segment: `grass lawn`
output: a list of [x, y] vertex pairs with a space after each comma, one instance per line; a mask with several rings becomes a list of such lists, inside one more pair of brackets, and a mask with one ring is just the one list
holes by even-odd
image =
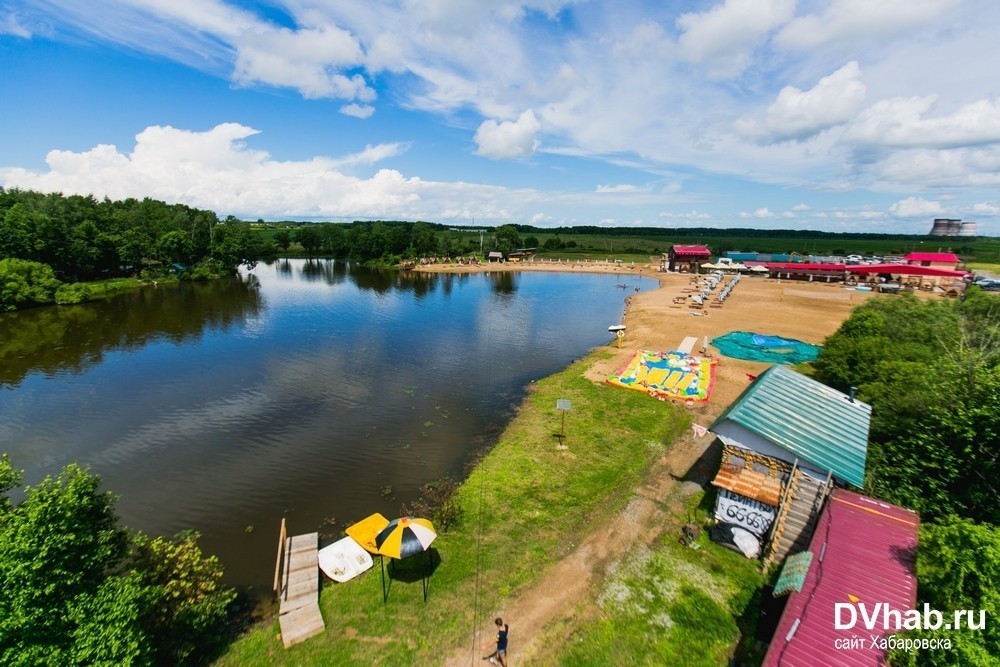
[[[339, 665], [437, 665], [465, 642], [514, 595], [532, 583], [546, 567], [571, 552], [582, 537], [623, 508], [649, 467], [691, 423], [684, 412], [640, 393], [592, 383], [581, 376], [587, 367], [609, 352], [599, 350], [560, 373], [535, 383], [515, 419], [457, 492], [463, 518], [448, 532], [440, 535], [432, 548], [439, 561], [431, 576], [426, 604], [417, 570], [427, 561], [420, 555], [402, 563], [411, 569], [392, 578], [388, 602], [383, 604], [379, 566], [346, 584], [325, 583], [320, 604], [328, 630], [286, 651], [281, 645], [275, 620], [239, 638], [217, 664], [224, 665], [334, 664]], [[690, 643], [698, 643], [700, 664], [724, 664], [737, 636], [734, 614], [739, 615], [759, 581], [751, 562], [706, 542], [700, 550], [680, 546], [672, 529], [671, 536], [647, 552], [635, 553], [602, 594], [603, 619], [568, 631], [579, 639], [566, 645], [559, 659], [566, 664], [617, 664], [623, 650], [649, 664], [668, 664], [670, 656], [691, 655]], [[566, 422], [568, 450], [557, 450], [560, 416], [555, 406], [557, 398], [573, 401]], [[614, 659], [592, 661], [595, 655]]]
[[[755, 613], [747, 613], [765, 579], [757, 562], [715, 545], [703, 530], [693, 547], [682, 545], [678, 539], [683, 520], [679, 519], [651, 548], [639, 547], [604, 584], [598, 596], [599, 615], [576, 627], [558, 659], [559, 664], [570, 666], [599, 665], [648, 665], [727, 666], [740, 637], [753, 635], [754, 627], [743, 627], [740, 620], [745, 614], [755, 618]], [[710, 514], [707, 504], [715, 495], [701, 491], [688, 498], [689, 516], [701, 525]], [[706, 507], [694, 507], [704, 499]]]

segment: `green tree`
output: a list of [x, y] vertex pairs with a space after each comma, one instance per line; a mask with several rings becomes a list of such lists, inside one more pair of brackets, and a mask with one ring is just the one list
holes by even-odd
[[494, 239], [494, 248], [503, 253], [506, 257], [511, 252], [521, 247], [521, 240], [516, 226], [511, 224], [500, 226], [495, 230]]
[[53, 303], [56, 291], [61, 284], [50, 266], [36, 262], [11, 258], [9, 259], [0, 259], [0, 312], [14, 310], [25, 305], [40, 305]]
[[275, 232], [273, 236], [274, 243], [284, 252], [286, 253], [292, 242], [292, 237], [291, 233], [287, 228], [283, 227]]
[[263, 241], [251, 228], [249, 224], [237, 221], [221, 225], [216, 229], [215, 256], [223, 265], [229, 273], [234, 273], [239, 265], [246, 265], [251, 270], [259, 260], [263, 251]]
[[[1000, 612], [1000, 528], [954, 517], [947, 517], [939, 523], [927, 523], [921, 526], [917, 560], [918, 602], [949, 615], [956, 610], [973, 610], [975, 623], [981, 610], [986, 616], [985, 628], [979, 630], [942, 628], [908, 633], [910, 638], [925, 637], [939, 640], [950, 639], [953, 645], [950, 650], [919, 650], [907, 653], [897, 649], [890, 653], [888, 663], [898, 667], [949, 667], [953, 665], [984, 667], [995, 665], [1000, 652], [1000, 629], [995, 620]], [[950, 617], [944, 622], [951, 623]]]
[[878, 497], [913, 508], [929, 519], [951, 511], [978, 520], [1000, 522], [1000, 415], [1000, 319], [994, 302], [979, 301], [983, 297], [972, 294], [963, 302], [925, 302], [913, 297], [869, 301], [858, 309], [825, 344], [815, 367], [818, 379], [844, 391], [857, 386], [860, 398], [872, 405], [872, 416], [865, 488]]
[[71, 463], [55, 478], [48, 477], [35, 487], [25, 487], [23, 500], [15, 506], [8, 495], [20, 483], [21, 475], [4, 455], [0, 460], [0, 602], [0, 665], [78, 664], [128, 665], [133, 664], [186, 664], [204, 661], [221, 635], [234, 592], [221, 585], [221, 568], [215, 558], [205, 558], [197, 547], [195, 534], [180, 535], [176, 541], [133, 534], [120, 525], [113, 509], [114, 497], [100, 490], [101, 480]]
[[322, 244], [322, 235], [319, 229], [311, 225], [303, 225], [294, 233], [294, 240], [300, 244], [309, 256], [314, 256], [320, 248]]

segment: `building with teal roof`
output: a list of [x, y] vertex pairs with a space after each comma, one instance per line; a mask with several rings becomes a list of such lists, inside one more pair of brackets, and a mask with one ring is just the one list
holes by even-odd
[[759, 375], [709, 428], [723, 443], [743, 448], [793, 464], [815, 477], [825, 478], [829, 475], [839, 482], [863, 488], [871, 414], [871, 406], [781, 365], [775, 365]]

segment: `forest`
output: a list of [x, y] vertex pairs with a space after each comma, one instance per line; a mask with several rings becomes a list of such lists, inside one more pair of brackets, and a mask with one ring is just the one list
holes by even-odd
[[[855, 386], [859, 397], [873, 407], [865, 490], [873, 496], [917, 511], [921, 515], [920, 544], [917, 555], [918, 604], [937, 609], [984, 610], [990, 620], [1000, 613], [1000, 395], [1000, 309], [996, 297], [972, 286], [961, 300], [924, 301], [912, 295], [871, 300], [858, 307], [834, 335], [827, 339], [814, 369], [819, 380], [844, 392]], [[949, 635], [954, 644], [953, 651], [894, 652], [890, 665], [993, 665], [1000, 652], [1000, 628], [993, 621], [982, 631], [937, 630], [933, 636]]]

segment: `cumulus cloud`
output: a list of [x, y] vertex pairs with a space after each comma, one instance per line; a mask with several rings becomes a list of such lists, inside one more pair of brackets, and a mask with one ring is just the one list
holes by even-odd
[[676, 24], [683, 33], [679, 40], [680, 53], [688, 61], [705, 66], [711, 75], [722, 78], [738, 75], [749, 65], [753, 51], [767, 36], [774, 29], [792, 18], [795, 7], [795, 0], [727, 0], [704, 13], [686, 13], [677, 18]]
[[369, 105], [361, 105], [354, 103], [340, 107], [340, 112], [345, 115], [355, 117], [361, 119], [365, 119], [369, 118], [373, 115], [375, 110], [373, 106]]
[[768, 108], [763, 120], [753, 120], [741, 119], [736, 125], [738, 131], [745, 136], [764, 142], [805, 139], [817, 133], [848, 121], [861, 109], [866, 93], [866, 87], [860, 80], [861, 72], [857, 61], [851, 61], [833, 73], [824, 77], [810, 90], [803, 91], [793, 86], [787, 86], [781, 90], [776, 99]]
[[739, 217], [745, 219], [769, 219], [777, 216], [766, 207], [761, 207], [751, 213], [743, 211], [740, 212]]
[[811, 210], [809, 206], [803, 203], [792, 206], [790, 210], [796, 212], [802, 212]]
[[982, 99], [960, 107], [950, 114], [936, 117], [924, 117], [937, 100], [937, 96], [931, 95], [926, 97], [894, 98], [880, 101], [860, 114], [852, 123], [845, 135], [846, 140], [863, 145], [898, 147], [920, 147], [955, 148], [1000, 142], [1000, 102], [996, 99]]
[[477, 145], [476, 154], [493, 159], [501, 159], [531, 156], [540, 144], [536, 136], [542, 127], [531, 109], [525, 111], [514, 121], [503, 121], [487, 120], [482, 123], [475, 134], [474, 140]]
[[368, 146], [364, 151], [339, 159], [319, 157], [297, 162], [274, 161], [267, 152], [249, 148], [244, 141], [258, 133], [252, 128], [235, 123], [224, 123], [202, 133], [165, 126], [152, 126], [139, 133], [132, 153], [121, 152], [113, 145], [100, 145], [83, 152], [52, 150], [47, 157], [48, 171], [42, 173], [16, 168], [0, 169], [0, 180], [7, 187], [89, 194], [116, 199], [147, 196], [213, 210], [260, 216], [299, 215], [303, 216], [398, 215], [407, 210], [407, 206], [419, 201], [425, 184], [418, 178], [407, 178], [393, 169], [381, 169], [369, 178], [361, 178], [342, 171], [347, 167], [372, 164], [401, 152], [405, 147], [399, 144]]
[[828, 44], [838, 43], [842, 44], [866, 40], [885, 39], [911, 31], [916, 27], [931, 25], [949, 11], [961, 4], [962, 0], [880, 0], [873, 2], [866, 0], [832, 0], [820, 4], [823, 12], [803, 15], [792, 20], [776, 36], [776, 42], [786, 48], [801, 50], [813, 49]]
[[944, 210], [939, 202], [926, 200], [921, 197], [910, 197], [894, 203], [888, 211], [894, 216], [898, 218], [903, 218], [926, 217], [943, 214]]

